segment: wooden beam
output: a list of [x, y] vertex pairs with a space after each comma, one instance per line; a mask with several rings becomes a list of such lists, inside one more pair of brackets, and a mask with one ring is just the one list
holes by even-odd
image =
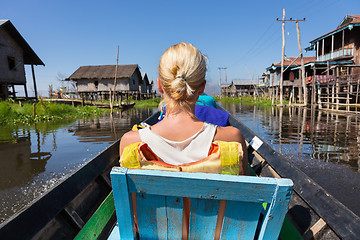
[[35, 76], [35, 73], [33, 63], [31, 66], [32, 72], [33, 82], [34, 88], [35, 98], [37, 101], [38, 97], [37, 92], [37, 88]]
[[24, 84], [24, 88], [26, 100], [28, 100], [28, 95], [26, 83]]

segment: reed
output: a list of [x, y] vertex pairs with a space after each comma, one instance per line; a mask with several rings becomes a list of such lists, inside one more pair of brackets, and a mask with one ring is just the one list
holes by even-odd
[[138, 100], [130, 100], [134, 102], [135, 102], [135, 106], [133, 107], [138, 108], [157, 108], [161, 100], [161, 98], [153, 98], [155, 99]]
[[[238, 104], [240, 103], [249, 105], [254, 106], [264, 106], [264, 107], [268, 106], [272, 106], [272, 104], [271, 99], [263, 97], [256, 97], [256, 98], [249, 96], [245, 96], [241, 97], [221, 97], [223, 98], [215, 97], [215, 99], [218, 103], [219, 102], [226, 104]], [[288, 101], [284, 100], [283, 102], [285, 105], [288, 104]], [[276, 103], [274, 104], [280, 104], [278, 103], [280, 102]]]

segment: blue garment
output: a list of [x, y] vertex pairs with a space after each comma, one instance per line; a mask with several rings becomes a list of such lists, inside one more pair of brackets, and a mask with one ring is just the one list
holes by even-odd
[[195, 115], [202, 121], [214, 124], [220, 126], [226, 126], [230, 125], [228, 121], [229, 117], [229, 113], [226, 112], [218, 109], [212, 108], [214, 107], [196, 105], [195, 108]]
[[214, 98], [205, 94], [201, 94], [203, 95], [200, 95], [197, 102], [196, 101], [196, 105], [209, 106], [215, 108], [217, 108], [217, 106], [216, 102]]
[[[207, 106], [195, 105], [195, 114], [197, 118], [202, 121], [214, 124], [215, 125], [222, 126], [226, 126], [230, 125], [228, 121], [229, 117], [229, 113], [226, 112], [212, 107]], [[162, 108], [162, 110], [159, 118], [159, 122], [160, 121], [164, 118], [166, 110], [164, 105]]]

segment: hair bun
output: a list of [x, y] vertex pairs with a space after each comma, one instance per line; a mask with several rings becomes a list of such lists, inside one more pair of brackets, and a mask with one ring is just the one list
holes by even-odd
[[183, 75], [177, 75], [175, 79], [180, 79], [186, 82], [186, 78], [183, 77]]

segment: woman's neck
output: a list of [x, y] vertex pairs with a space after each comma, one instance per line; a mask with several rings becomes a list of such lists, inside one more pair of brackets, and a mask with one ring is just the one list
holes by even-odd
[[178, 119], [178, 120], [193, 121], [199, 121], [195, 114], [195, 105], [189, 109], [191, 110], [189, 111], [184, 109], [180, 109], [169, 112], [166, 113], [164, 119], [164, 120], [168, 121], [168, 120], [172, 121]]

